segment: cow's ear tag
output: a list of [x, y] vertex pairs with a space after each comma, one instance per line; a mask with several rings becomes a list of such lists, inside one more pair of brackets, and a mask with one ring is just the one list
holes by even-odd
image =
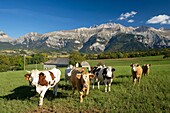
[[77, 74], [76, 76], [79, 80], [81, 78], [81, 74]]

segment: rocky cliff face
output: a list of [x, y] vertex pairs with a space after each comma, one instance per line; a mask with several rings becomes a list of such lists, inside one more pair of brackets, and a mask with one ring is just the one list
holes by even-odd
[[129, 51], [151, 48], [169, 48], [170, 46], [170, 30], [162, 28], [158, 29], [157, 29], [150, 27], [141, 26], [136, 28], [130, 27], [126, 27], [120, 24], [111, 23], [107, 23], [105, 24], [97, 25], [87, 28], [80, 28], [72, 30], [62, 31], [57, 31], [44, 34], [40, 34], [33, 32], [29, 33], [14, 40], [4, 33], [0, 31], [0, 42], [8, 42], [14, 46], [31, 49], [33, 48], [36, 49], [52, 49], [62, 51], [67, 51], [78, 50], [82, 52], [88, 52], [95, 53], [106, 51], [126, 51], [131, 50]]

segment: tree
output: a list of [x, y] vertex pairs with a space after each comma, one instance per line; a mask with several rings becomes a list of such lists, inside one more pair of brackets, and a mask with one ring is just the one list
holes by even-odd
[[34, 64], [36, 63], [37, 64], [46, 62], [48, 59], [48, 57], [46, 53], [40, 53], [38, 54], [34, 54], [30, 57], [33, 57], [31, 59], [31, 63]]
[[165, 52], [163, 57], [164, 59], [170, 57], [170, 52], [166, 52], [166, 54]]
[[73, 65], [75, 65], [78, 61], [80, 63], [81, 62], [85, 60], [86, 60], [85, 55], [80, 53], [81, 52], [76, 51], [72, 51], [74, 52], [70, 53], [69, 60], [70, 58], [70, 62], [69, 63]]
[[125, 56], [120, 52], [117, 53], [118, 58], [123, 58]]
[[18, 67], [18, 56], [9, 56], [10, 64], [10, 70], [16, 70]]
[[40, 53], [41, 61], [42, 62], [44, 63], [45, 62], [48, 60], [48, 55], [45, 53]]
[[10, 67], [9, 63], [10, 65], [9, 57], [5, 55], [0, 55], [0, 62], [1, 66], [0, 64], [0, 70], [1, 72], [9, 70], [10, 68], [8, 67]]

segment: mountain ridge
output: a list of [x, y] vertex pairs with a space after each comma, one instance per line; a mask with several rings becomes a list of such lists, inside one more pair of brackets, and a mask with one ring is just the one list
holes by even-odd
[[[120, 24], [112, 23], [105, 23], [107, 24], [95, 25], [88, 28], [84, 27], [71, 30], [64, 30], [51, 32], [43, 34], [40, 34], [35, 32], [31, 32], [27, 34], [16, 39], [13, 39], [3, 32], [1, 30], [0, 35], [0, 41], [1, 43], [5, 42], [11, 44], [16, 48], [31, 49], [37, 49], [44, 50], [47, 48], [52, 50], [65, 51], [69, 52], [75, 50], [79, 50], [80, 52], [91, 53], [95, 53], [107, 51], [127, 51], [129, 47], [130, 52], [131, 51], [140, 50], [144, 50], [150, 48], [169, 48], [170, 46], [170, 31], [169, 29], [161, 28], [157, 29], [152, 27], [142, 26], [136, 27], [126, 27]], [[118, 45], [116, 46], [113, 45]]]

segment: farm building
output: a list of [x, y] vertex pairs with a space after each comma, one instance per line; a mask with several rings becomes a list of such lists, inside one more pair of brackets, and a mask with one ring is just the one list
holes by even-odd
[[81, 66], [84, 67], [90, 67], [90, 65], [87, 61], [83, 61], [82, 63], [81, 61]]
[[90, 64], [86, 61], [84, 61], [80, 63], [78, 61], [75, 65], [75, 67], [90, 67]]
[[69, 64], [69, 58], [54, 58], [52, 59], [51, 59], [44, 63], [44, 69], [50, 69], [56, 67], [67, 67]]
[[86, 71], [90, 71], [91, 70], [91, 66], [90, 65], [87, 61], [84, 61], [80, 63], [76, 63], [76, 67], [83, 67]]

